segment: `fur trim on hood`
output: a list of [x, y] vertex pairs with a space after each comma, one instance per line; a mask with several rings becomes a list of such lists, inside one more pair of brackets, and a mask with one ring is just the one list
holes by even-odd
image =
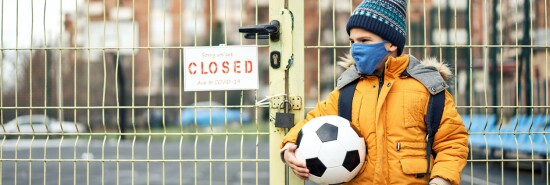
[[[409, 76], [417, 80], [425, 86], [429, 91], [433, 95], [443, 91], [449, 87], [447, 83], [452, 76], [452, 73], [447, 65], [443, 63], [439, 63], [436, 58], [430, 58], [423, 61], [418, 60], [413, 56], [409, 54], [409, 62], [405, 70], [402, 74], [403, 75]], [[347, 69], [342, 73], [338, 79], [336, 88], [339, 89], [361, 77], [359, 73], [355, 67], [350, 67], [355, 65], [355, 61], [348, 53], [345, 57], [341, 57], [342, 61], [337, 63]]]
[[[453, 75], [450, 69], [447, 64], [443, 62], [439, 62], [435, 57], [431, 57], [424, 60], [420, 60], [420, 63], [427, 67], [432, 67], [436, 69], [444, 80], [446, 81], [450, 80], [453, 76]], [[351, 54], [348, 53], [344, 56], [339, 58], [342, 60], [337, 62], [338, 64], [346, 69], [348, 69], [351, 65], [355, 65], [355, 61], [351, 55]]]

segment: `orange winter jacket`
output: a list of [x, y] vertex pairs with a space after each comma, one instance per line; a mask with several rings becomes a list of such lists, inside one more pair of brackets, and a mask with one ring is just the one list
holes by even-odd
[[[295, 125], [283, 139], [281, 148], [288, 142], [296, 142], [297, 135], [302, 126], [315, 117], [327, 115], [338, 115], [338, 107], [339, 89], [349, 82], [351, 73], [351, 80], [359, 78], [352, 104], [352, 111], [351, 124], [365, 140], [367, 151], [366, 161], [358, 175], [346, 184], [427, 184], [428, 180], [437, 177], [442, 178], [454, 184], [460, 184], [461, 172], [465, 165], [468, 154], [468, 135], [463, 122], [455, 107], [452, 95], [445, 90], [448, 86], [444, 82], [451, 74], [448, 68], [434, 60], [420, 62], [412, 56], [404, 55], [396, 58], [391, 57], [386, 61], [383, 82], [381, 87], [377, 76], [360, 77], [357, 73], [352, 61], [347, 64], [348, 68], [339, 79], [337, 89], [330, 93], [327, 99], [317, 104], [316, 108], [309, 112], [304, 120]], [[445, 91], [445, 105], [440, 125], [435, 137], [433, 148], [437, 155], [435, 159], [430, 159], [431, 177], [416, 177], [416, 174], [425, 174], [427, 169], [426, 150], [426, 136], [425, 117], [430, 93], [435, 93]]]

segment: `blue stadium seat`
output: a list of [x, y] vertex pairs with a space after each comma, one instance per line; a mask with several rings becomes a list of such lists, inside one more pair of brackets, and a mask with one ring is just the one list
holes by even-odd
[[[469, 139], [473, 147], [487, 148], [498, 150], [504, 149], [505, 151], [514, 152], [518, 151], [522, 153], [537, 154], [546, 155], [550, 147], [550, 125], [546, 125], [548, 120], [550, 123], [550, 115], [543, 115], [517, 115], [512, 117], [505, 123], [501, 126], [497, 125], [495, 115], [461, 115], [464, 123], [470, 134]], [[491, 132], [492, 134], [482, 134], [485, 132]], [[503, 134], [494, 134], [496, 132], [500, 132]]]
[[[544, 140], [544, 135], [540, 134], [530, 133], [531, 132], [545, 132], [544, 127], [546, 123], [546, 115], [534, 115], [530, 116], [526, 115], [518, 115], [511, 118], [508, 124], [504, 125], [500, 130], [502, 132], [512, 132], [518, 134], [502, 134], [503, 143], [508, 143], [503, 146], [505, 150], [513, 152], [517, 150], [520, 152], [525, 153], [546, 154], [546, 149], [548, 145]], [[545, 131], [548, 132], [548, 129]]]
[[[469, 138], [472, 145], [476, 147], [486, 147], [488, 142], [491, 135], [485, 135], [479, 132], [492, 132], [495, 130], [496, 126], [496, 116], [494, 115], [462, 115], [462, 120], [463, 118], [464, 123], [470, 134]], [[487, 143], [486, 141], [487, 138]]]
[[[539, 133], [537, 134], [532, 134], [532, 140], [534, 147], [534, 152], [538, 154], [547, 154], [548, 150], [549, 147], [550, 149], [550, 144], [546, 142], [550, 142], [550, 134], [543, 134]], [[545, 125], [547, 124], [547, 120], [550, 121], [550, 115], [535, 115], [533, 125], [531, 128], [531, 132], [545, 132], [550, 133], [550, 125]], [[547, 140], [548, 141], [545, 141], [545, 136]]]

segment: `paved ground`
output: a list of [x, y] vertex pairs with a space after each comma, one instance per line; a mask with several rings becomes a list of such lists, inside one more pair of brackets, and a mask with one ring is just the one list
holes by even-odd
[[[241, 142], [237, 137], [225, 143], [225, 139], [200, 139], [196, 144], [194, 140], [175, 141], [168, 141], [163, 144], [162, 139], [149, 142], [145, 140], [116, 142], [116, 140], [93, 140], [81, 139], [77, 141], [73, 139], [59, 140], [37, 140], [33, 142], [29, 140], [7, 140], [0, 144], [2, 162], [1, 167], [2, 184], [110, 184], [181, 184], [227, 184], [268, 184], [269, 177], [268, 156], [268, 144], [266, 139], [260, 139], [257, 144], [255, 139], [245, 139]], [[546, 180], [540, 175], [539, 166], [535, 166], [533, 175], [530, 162], [522, 163], [518, 167], [515, 162], [505, 164], [506, 168], [501, 168], [501, 163], [469, 163], [462, 174], [463, 184], [531, 184], [534, 178], [534, 184], [547, 184]], [[477, 155], [473, 158], [484, 159], [485, 155]], [[241, 158], [250, 162], [238, 162]], [[185, 162], [178, 162], [181, 158]], [[215, 162], [208, 162], [211, 158]]]
[[[60, 140], [50, 140], [46, 143], [42, 140], [36, 141], [32, 143], [28, 140], [23, 140], [18, 143], [14, 140], [6, 141], [2, 147], [2, 158], [9, 161], [3, 161], [1, 170], [2, 174], [2, 184], [45, 184], [73, 184], [122, 184], [179, 184], [181, 179], [181, 184], [209, 184], [210, 180], [215, 184], [225, 184], [226, 179], [229, 184], [255, 184], [257, 180], [261, 185], [268, 181], [269, 171], [268, 165], [265, 161], [268, 157], [268, 147], [266, 142], [259, 143], [256, 151], [256, 141], [243, 141], [241, 154], [241, 140], [233, 140], [226, 145], [224, 141], [210, 141], [206, 139], [197, 141], [197, 151], [194, 150], [195, 141], [186, 141], [181, 144], [177, 141], [166, 142], [163, 149], [162, 141], [136, 141], [133, 145], [132, 141], [122, 141], [119, 146], [117, 141], [106, 141], [104, 145], [102, 140], [92, 140], [88, 146], [88, 140], [79, 140], [75, 145], [75, 140], [64, 140], [60, 145]], [[180, 158], [184, 160], [192, 160], [196, 158], [200, 162], [177, 162]], [[235, 162], [241, 158], [252, 162]], [[213, 158], [216, 162], [204, 162]], [[253, 162], [257, 159], [263, 160], [265, 162]], [[20, 159], [17, 163], [9, 159]], [[135, 152], [132, 158], [132, 145]], [[29, 163], [30, 153], [33, 161]], [[230, 162], [222, 162], [227, 158]]]

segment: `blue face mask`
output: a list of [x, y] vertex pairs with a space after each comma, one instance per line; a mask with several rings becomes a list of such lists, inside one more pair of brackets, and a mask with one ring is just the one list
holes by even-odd
[[359, 72], [364, 75], [372, 75], [376, 68], [385, 56], [390, 52], [386, 50], [385, 45], [386, 41], [381, 42], [372, 44], [362, 44], [356, 43], [352, 44], [351, 49], [351, 54], [354, 59], [356, 63], [356, 66]]

